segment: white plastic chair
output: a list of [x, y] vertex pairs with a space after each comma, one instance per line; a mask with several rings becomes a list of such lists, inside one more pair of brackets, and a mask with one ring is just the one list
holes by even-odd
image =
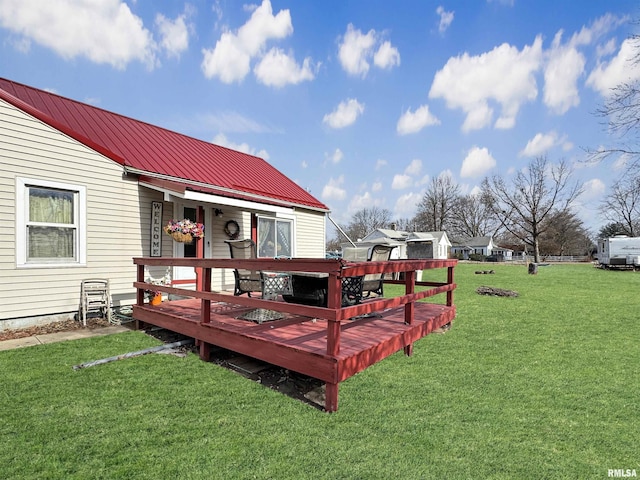
[[78, 319], [82, 319], [83, 325], [86, 326], [87, 313], [91, 311], [98, 311], [111, 322], [111, 309], [112, 305], [109, 282], [109, 279], [86, 279], [81, 282], [81, 295]]

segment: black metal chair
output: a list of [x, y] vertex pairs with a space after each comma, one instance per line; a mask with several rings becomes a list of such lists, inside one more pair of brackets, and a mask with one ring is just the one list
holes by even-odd
[[[368, 297], [373, 293], [380, 296], [383, 296], [384, 273], [377, 273], [373, 274], [368, 274], [364, 276], [362, 290], [363, 297]], [[380, 244], [378, 244], [373, 246], [367, 260], [370, 261], [388, 261], [395, 246]]]
[[[252, 293], [256, 292], [262, 294], [262, 280], [260, 271], [241, 269], [234, 269], [235, 284], [234, 291], [234, 295], [238, 296], [245, 293], [250, 297]], [[243, 239], [241, 240], [227, 240], [224, 242], [228, 244], [231, 258], [238, 259], [250, 259], [257, 258], [256, 247], [256, 243], [250, 239]]]

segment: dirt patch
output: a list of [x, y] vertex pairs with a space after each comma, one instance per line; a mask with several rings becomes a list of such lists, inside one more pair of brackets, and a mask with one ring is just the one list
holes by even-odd
[[23, 338], [39, 335], [84, 329], [93, 329], [106, 327], [111, 325], [106, 318], [87, 318], [87, 324], [86, 328], [80, 321], [70, 320], [50, 323], [48, 324], [29, 327], [21, 329], [8, 330], [0, 331], [0, 341]]

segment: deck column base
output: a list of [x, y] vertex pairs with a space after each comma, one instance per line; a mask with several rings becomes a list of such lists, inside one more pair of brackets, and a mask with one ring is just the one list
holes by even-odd
[[338, 407], [338, 389], [339, 383], [326, 383], [325, 388], [325, 410], [328, 412], [333, 412], [337, 411]]
[[200, 359], [207, 362], [210, 360], [211, 348], [211, 344], [208, 343], [201, 340], [197, 340], [195, 341], [199, 343], [199, 355]]
[[413, 344], [411, 344], [404, 347], [404, 352], [406, 356], [411, 356], [413, 352]]

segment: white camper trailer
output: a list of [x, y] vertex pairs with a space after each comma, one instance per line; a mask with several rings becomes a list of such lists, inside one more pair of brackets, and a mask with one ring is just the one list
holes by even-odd
[[640, 269], [640, 237], [615, 236], [610, 238], [600, 239], [598, 242], [598, 261], [601, 267], [606, 268], [629, 268]]

